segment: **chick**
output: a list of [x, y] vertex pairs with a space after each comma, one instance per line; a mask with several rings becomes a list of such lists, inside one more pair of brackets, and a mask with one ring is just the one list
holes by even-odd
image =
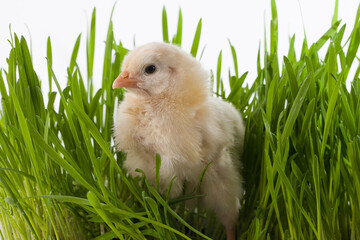
[[128, 90], [115, 115], [114, 132], [114, 138], [118, 150], [126, 152], [127, 156], [124, 166], [131, 175], [137, 175], [136, 168], [143, 170], [151, 183], [155, 185], [155, 153], [160, 154], [162, 161], [160, 171], [160, 192], [165, 193], [173, 177], [176, 176], [169, 196], [176, 197], [182, 193], [183, 183], [186, 179], [187, 186], [197, 187], [202, 171], [210, 163], [201, 185], [202, 201], [205, 206], [215, 212], [225, 228], [228, 240], [235, 239], [236, 225], [240, 205], [239, 200], [243, 195], [242, 178], [239, 173], [240, 157], [243, 149], [244, 135], [244, 125], [241, 117], [237, 110], [230, 104], [212, 96], [209, 87], [209, 75], [197, 60], [176, 46], [163, 43], [149, 43], [133, 50], [125, 58], [122, 71], [113, 84], [113, 88], [124, 88]]

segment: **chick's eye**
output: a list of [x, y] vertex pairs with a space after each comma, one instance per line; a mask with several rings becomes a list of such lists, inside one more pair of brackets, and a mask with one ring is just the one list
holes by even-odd
[[154, 65], [150, 65], [145, 68], [145, 73], [150, 74], [154, 73], [156, 70], [156, 66]]

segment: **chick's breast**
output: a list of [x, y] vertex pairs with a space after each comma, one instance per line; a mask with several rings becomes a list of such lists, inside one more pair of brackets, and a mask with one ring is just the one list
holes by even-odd
[[155, 183], [155, 153], [159, 153], [162, 159], [160, 174], [160, 183], [163, 187], [164, 193], [173, 176], [177, 176], [172, 196], [180, 195], [183, 179], [197, 181], [200, 174], [204, 166], [202, 146], [203, 142], [202, 125], [196, 117], [196, 112], [199, 107], [190, 109], [181, 107], [181, 104], [168, 102], [164, 105], [162, 102], [134, 99], [129, 93], [118, 108], [114, 125], [115, 142], [118, 148], [127, 153], [127, 159], [124, 164], [125, 168], [133, 175], [138, 174], [134, 171], [138, 168], [144, 171], [150, 182]]

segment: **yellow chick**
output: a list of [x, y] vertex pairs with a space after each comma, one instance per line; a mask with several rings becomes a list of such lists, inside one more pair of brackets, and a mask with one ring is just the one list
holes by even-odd
[[113, 88], [125, 88], [129, 90], [115, 112], [114, 133], [115, 143], [118, 149], [127, 153], [127, 158], [123, 165], [132, 176], [137, 175], [136, 168], [143, 170], [150, 182], [155, 185], [155, 153], [160, 154], [162, 160], [160, 171], [160, 192], [165, 193], [172, 178], [176, 176], [169, 196], [174, 197], [181, 195], [184, 181], [195, 188], [205, 167], [211, 162], [206, 172], [201, 187], [203, 205], [214, 211], [226, 229], [227, 239], [231, 240], [235, 239], [236, 231], [236, 224], [240, 205], [239, 200], [243, 195], [242, 178], [239, 172], [240, 158], [243, 149], [244, 135], [244, 124], [239, 112], [230, 104], [218, 98], [211, 96], [209, 85], [209, 75], [197, 60], [187, 53], [176, 46], [164, 43], [149, 43], [133, 50], [125, 58], [122, 71], [113, 84]]

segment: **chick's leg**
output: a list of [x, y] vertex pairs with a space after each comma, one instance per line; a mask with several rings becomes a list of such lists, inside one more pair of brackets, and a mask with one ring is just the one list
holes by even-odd
[[236, 223], [237, 223], [240, 205], [239, 202], [239, 198], [241, 195], [242, 187], [239, 174], [234, 166], [229, 161], [227, 165], [222, 161], [221, 164], [215, 163], [209, 167], [204, 177], [202, 185], [202, 191], [205, 196], [203, 200], [205, 206], [213, 210], [217, 215], [217, 216], [226, 229], [227, 240], [234, 240], [236, 236]]
[[225, 227], [226, 229], [226, 236], [227, 240], [235, 240], [236, 238], [236, 224], [233, 224], [233, 226], [229, 226]]

